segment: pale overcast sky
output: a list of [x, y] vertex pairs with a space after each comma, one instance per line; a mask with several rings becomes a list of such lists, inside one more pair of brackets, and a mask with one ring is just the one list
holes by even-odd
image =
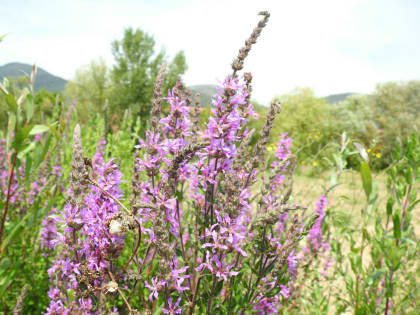
[[0, 65], [16, 61], [36, 64], [50, 72], [66, 79], [71, 79], [77, 68], [101, 56], [112, 66], [111, 41], [122, 38], [125, 27], [140, 28], [154, 37], [158, 51], [162, 46], [171, 57], [179, 50], [184, 50], [189, 68], [183, 79], [188, 85], [201, 84], [215, 84], [230, 73], [230, 64], [258, 21], [257, 11], [270, 10], [271, 18], [258, 43], [253, 48], [245, 64], [245, 70], [254, 73], [254, 99], [267, 104], [273, 96], [289, 92], [298, 86], [308, 86], [313, 88], [318, 96], [344, 92], [370, 93], [378, 82], [420, 79], [420, 0], [370, 1], [344, 0], [302, 0], [246, 1], [215, 0], [209, 1], [187, 0], [122, 0], [116, 1], [68, 0], [0, 0], [0, 34], [9, 33], [0, 46]]

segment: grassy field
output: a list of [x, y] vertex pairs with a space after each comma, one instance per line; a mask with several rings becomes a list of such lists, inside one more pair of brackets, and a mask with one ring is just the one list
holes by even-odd
[[[360, 229], [362, 210], [367, 204], [360, 173], [356, 171], [347, 171], [341, 175], [338, 185], [328, 193], [328, 208], [329, 222], [334, 222], [335, 226], [330, 231], [336, 239], [340, 239], [338, 226], [342, 226], [346, 225], [350, 230], [355, 230]], [[330, 175], [327, 171], [314, 176], [307, 174], [306, 169], [302, 169], [294, 175], [294, 184], [293, 195], [296, 202], [306, 205], [311, 209], [315, 200], [324, 193], [326, 189], [330, 187]], [[324, 311], [328, 314], [332, 314], [337, 313], [336, 306], [337, 296], [348, 298], [348, 293], [346, 290], [346, 282], [343, 277], [339, 277], [334, 274], [338, 271], [333, 267], [329, 272], [329, 278], [318, 278], [316, 281], [318, 286], [326, 288], [324, 297], [328, 299], [328, 308]], [[373, 174], [374, 186], [378, 193], [378, 207], [384, 218], [386, 217], [386, 204], [388, 196], [387, 187], [387, 174], [378, 172]], [[420, 206], [419, 204], [414, 208], [413, 215], [413, 223], [416, 240], [420, 235]], [[371, 261], [370, 253], [371, 249], [368, 245], [363, 256], [363, 267], [367, 269]], [[348, 255], [350, 248], [348, 240], [342, 234], [342, 248], [344, 256]], [[313, 287], [306, 287], [303, 292], [310, 297]], [[411, 268], [414, 273], [419, 263], [415, 263], [410, 267], [408, 266], [404, 268]], [[369, 232], [374, 233], [374, 227], [372, 223], [368, 228]], [[353, 310], [349, 309], [347, 312], [338, 312], [341, 314], [353, 314]], [[350, 264], [347, 260], [344, 264], [350, 272]], [[419, 191], [420, 187], [417, 184], [416, 191]]]
[[[328, 195], [329, 202], [328, 207], [333, 210], [332, 214], [336, 211], [347, 213], [352, 221], [347, 223], [357, 224], [360, 217], [361, 209], [366, 203], [366, 198], [363, 189], [360, 173], [356, 171], [349, 170], [342, 174], [339, 181], [339, 185], [330, 191]], [[318, 175], [311, 175], [305, 174], [305, 170], [298, 170], [294, 177], [294, 183], [293, 194], [296, 201], [302, 203], [314, 201], [320, 196], [330, 187], [329, 172], [324, 172]], [[385, 208], [388, 195], [386, 185], [386, 174], [380, 172], [373, 174], [374, 186], [376, 185], [379, 197], [378, 200], [379, 206], [385, 212]], [[416, 236], [420, 236], [420, 203], [414, 208], [414, 214], [415, 230]], [[416, 187], [418, 191], [420, 187]]]

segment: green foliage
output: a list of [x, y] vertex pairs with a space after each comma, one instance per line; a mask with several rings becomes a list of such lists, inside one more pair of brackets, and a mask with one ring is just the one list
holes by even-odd
[[80, 117], [82, 122], [87, 122], [89, 119], [89, 113], [103, 113], [106, 101], [110, 96], [110, 86], [109, 71], [103, 59], [99, 58], [97, 61], [93, 61], [88, 65], [77, 69], [75, 76], [72, 80], [67, 83], [64, 93], [66, 99], [70, 101], [77, 100], [77, 107], [82, 115]]
[[417, 258], [420, 253], [420, 240], [415, 234], [412, 220], [415, 207], [420, 201], [415, 190], [420, 182], [420, 149], [418, 135], [412, 135], [403, 146], [394, 149], [394, 163], [388, 170], [388, 199], [384, 207], [379, 202], [377, 182], [372, 179], [369, 165], [366, 161], [361, 162], [360, 172], [363, 186], [367, 200], [360, 213], [360, 221], [356, 224], [340, 224], [335, 218], [330, 221], [331, 244], [336, 262], [334, 273], [345, 283], [345, 290], [340, 290], [336, 293], [337, 307], [337, 314], [350, 309], [356, 314], [414, 314], [419, 309], [418, 298], [420, 294], [420, 288], [417, 283], [420, 276], [420, 269]]
[[[130, 107], [143, 118], [147, 118], [149, 116], [154, 85], [159, 70], [166, 57], [163, 51], [156, 54], [154, 49], [155, 43], [154, 39], [146, 33], [139, 29], [127, 28], [124, 33], [123, 40], [115, 40], [112, 44], [112, 51], [116, 63], [111, 72], [112, 90], [112, 96], [111, 103], [113, 109], [125, 110]], [[183, 52], [178, 52], [170, 63], [168, 63], [163, 89], [164, 95], [169, 88], [174, 86], [177, 81], [187, 68]]]
[[420, 81], [409, 81], [400, 83], [392, 82], [378, 85], [371, 99], [373, 110], [373, 118], [379, 128], [378, 140], [384, 147], [382, 154], [381, 165], [383, 167], [389, 165], [392, 159], [392, 152], [397, 142], [407, 138], [411, 133], [420, 131]]
[[[390, 165], [393, 159], [392, 152], [401, 139], [407, 138], [411, 133], [420, 130], [420, 81], [410, 81], [399, 83], [391, 82], [378, 85], [375, 92], [371, 95], [356, 95], [348, 97], [343, 101], [337, 104], [328, 104], [324, 98], [319, 98], [314, 95], [313, 91], [307, 88], [299, 88], [289, 94], [283, 95], [278, 98], [282, 105], [282, 114], [277, 120], [272, 139], [276, 139], [279, 134], [286, 131], [293, 137], [293, 145], [299, 162], [303, 163], [326, 167], [325, 158], [330, 159], [333, 153], [330, 143], [334, 143], [338, 136], [344, 132], [351, 138], [367, 147], [370, 158], [370, 164], [373, 169], [383, 169]], [[358, 168], [359, 163], [353, 156], [349, 156], [349, 167]]]
[[48, 175], [51, 165], [59, 159], [59, 153], [56, 149], [64, 129], [64, 120], [60, 118], [60, 113], [53, 111], [52, 115], [57, 117], [60, 123], [52, 123], [45, 120], [43, 124], [39, 124], [36, 120], [43, 116], [38, 113], [42, 110], [43, 100], [51, 96], [49, 92], [41, 91], [39, 95], [34, 93], [33, 84], [36, 71], [35, 66], [32, 73], [26, 80], [30, 84], [22, 89], [15, 89], [6, 78], [0, 86], [3, 95], [2, 100], [6, 103], [8, 117], [6, 143], [2, 143], [2, 155], [5, 159], [0, 161], [0, 169], [6, 176], [0, 190], [0, 209], [1, 213], [0, 234], [0, 310], [10, 314], [24, 285], [28, 284], [27, 302], [24, 308], [24, 313], [40, 313], [45, 310], [48, 300], [45, 294], [48, 287], [47, 271], [47, 261], [43, 258], [39, 249], [39, 233], [41, 226], [41, 221], [62, 198], [59, 192], [60, 179]]
[[291, 93], [281, 96], [277, 99], [281, 102], [282, 113], [276, 120], [274, 129], [272, 135], [272, 139], [277, 139], [281, 133], [287, 132], [292, 137], [294, 150], [299, 162], [308, 161], [315, 165], [319, 165], [323, 163], [323, 157], [329, 156], [329, 143], [340, 136], [341, 132], [336, 128], [336, 122], [333, 118], [330, 106], [325, 99], [316, 97], [311, 89], [307, 88], [298, 88]]

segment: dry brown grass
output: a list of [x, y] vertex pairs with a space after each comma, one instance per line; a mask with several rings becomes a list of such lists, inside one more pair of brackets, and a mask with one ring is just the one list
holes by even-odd
[[[366, 204], [366, 199], [361, 180], [360, 173], [356, 171], [347, 171], [340, 176], [339, 185], [329, 192], [328, 197], [328, 207], [348, 213], [354, 221], [355, 225], [360, 219], [361, 210]], [[293, 195], [296, 202], [308, 205], [313, 205], [316, 200], [330, 187], [330, 173], [324, 172], [319, 175], [311, 176], [305, 174], [305, 170], [301, 170], [298, 174], [295, 174], [294, 179]], [[377, 185], [379, 206], [385, 213], [385, 208], [388, 196], [386, 185], [386, 174], [382, 173], [373, 174], [373, 183]], [[413, 222], [415, 226], [416, 237], [420, 237], [420, 204], [418, 204], [414, 210], [414, 215]], [[420, 185], [415, 189], [420, 190]]]
[[[357, 227], [361, 222], [362, 209], [366, 207], [367, 203], [361, 180], [360, 173], [355, 171], [349, 171], [342, 174], [339, 180], [340, 185], [336, 186], [328, 195], [328, 206], [331, 215], [338, 215], [340, 212], [345, 214], [342, 218], [349, 221], [342, 223]], [[315, 202], [330, 186], [330, 173], [325, 172], [315, 176], [310, 176], [302, 169], [294, 177], [294, 186], [293, 191], [294, 201], [303, 204], [308, 205], [311, 210]], [[330, 300], [329, 313], [336, 313], [333, 306], [335, 298], [334, 299], [333, 294], [347, 295], [343, 278], [334, 278], [331, 280], [321, 280], [323, 287], [328, 288], [325, 294], [332, 295]], [[383, 210], [385, 219], [386, 204], [388, 196], [386, 184], [386, 174], [382, 173], [375, 173], [373, 177], [374, 184], [378, 192], [378, 205], [380, 210]], [[413, 211], [413, 222], [417, 238], [420, 237], [420, 204]], [[363, 266], [369, 265], [369, 248], [367, 248], [363, 260]], [[344, 242], [343, 244], [343, 252], [348, 252], [349, 248]], [[368, 231], [373, 232], [373, 227], [368, 227]], [[420, 186], [417, 186], [415, 191], [420, 191]], [[312, 290], [308, 288], [308, 293]]]

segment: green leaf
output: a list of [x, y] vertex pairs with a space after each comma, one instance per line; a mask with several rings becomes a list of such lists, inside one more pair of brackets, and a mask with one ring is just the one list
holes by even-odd
[[35, 148], [36, 144], [35, 142], [31, 142], [30, 144], [26, 146], [27, 147], [23, 149], [23, 150], [19, 152], [17, 157], [20, 159], [23, 159], [26, 154]]
[[9, 151], [11, 144], [12, 140], [13, 142], [12, 133], [14, 132], [16, 124], [16, 118], [15, 114], [11, 113], [10, 112], [8, 122], [7, 139], [6, 150]]
[[363, 238], [369, 242], [370, 240], [370, 236], [366, 228], [363, 228], [362, 231]]
[[394, 197], [389, 197], [387, 201], [386, 208], [387, 215], [390, 216], [392, 215], [393, 203], [394, 203], [393, 198]]
[[16, 112], [18, 108], [18, 105], [15, 99], [14, 95], [13, 95], [9, 93], [10, 94], [7, 94], [6, 98], [7, 104], [8, 104], [10, 109], [12, 112]]
[[398, 213], [397, 213], [393, 215], [393, 232], [394, 236], [396, 239], [400, 239], [401, 237], [401, 228], [400, 217]]
[[36, 169], [41, 163], [45, 157], [48, 151], [51, 144], [52, 139], [52, 135], [50, 134], [47, 138], [44, 145], [42, 146], [37, 146], [34, 153], [34, 168]]
[[26, 158], [25, 173], [25, 177], [28, 177], [30, 174], [31, 169], [32, 165], [32, 159], [29, 154]]
[[10, 259], [6, 257], [7, 258], [3, 258], [0, 262], [0, 276], [4, 274], [7, 270], [9, 266], [11, 263]]
[[16, 134], [13, 142], [12, 145], [15, 149], [17, 152], [21, 151], [23, 145], [25, 141], [28, 137], [30, 131], [32, 127], [30, 124], [19, 129], [18, 130]]
[[360, 170], [362, 181], [363, 187], [366, 195], [368, 199], [372, 191], [372, 182], [371, 171], [369, 166], [368, 163], [364, 162], [362, 162], [361, 165]]
[[32, 129], [29, 134], [31, 135], [35, 135], [38, 134], [43, 133], [49, 130], [49, 127], [45, 125], [35, 125]]
[[9, 273], [5, 276], [1, 278], [0, 279], [0, 296], [2, 296], [3, 295], [5, 291], [9, 286], [12, 282], [14, 278], [16, 271], [11, 271], [13, 272]]
[[414, 246], [418, 245], [416, 243], [416, 242], [408, 238], [404, 238], [403, 236], [402, 241], [403, 241], [408, 243]]
[[27, 121], [30, 121], [32, 119], [34, 112], [34, 103], [33, 96], [30, 94], [29, 93], [26, 97], [26, 117]]
[[414, 208], [420, 201], [420, 199], [417, 199], [417, 200], [410, 204], [410, 205], [407, 209], [408, 213], [409, 212], [414, 209]]

